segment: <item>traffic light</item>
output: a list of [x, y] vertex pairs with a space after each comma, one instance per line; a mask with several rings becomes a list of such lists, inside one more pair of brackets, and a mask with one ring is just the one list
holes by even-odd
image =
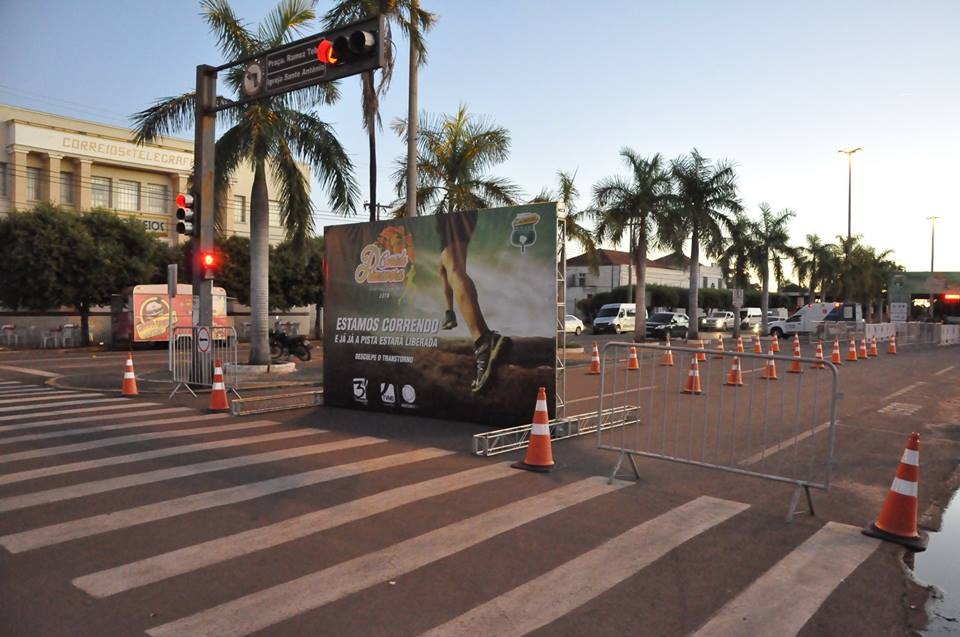
[[195, 208], [195, 197], [190, 193], [179, 193], [176, 198], [177, 211], [176, 215], [178, 222], [176, 227], [178, 234], [184, 235], [190, 237], [199, 237], [199, 220]]
[[200, 266], [204, 279], [213, 279], [215, 276], [219, 268], [219, 260], [215, 252], [211, 251], [202, 251], [200, 254]]
[[380, 61], [382, 48], [379, 38], [379, 31], [371, 29], [356, 29], [336, 36], [332, 38], [324, 38], [317, 44], [317, 57], [319, 61], [329, 66], [340, 67], [348, 67], [355, 64], [367, 66], [372, 62], [378, 62], [377, 66], [382, 65]]

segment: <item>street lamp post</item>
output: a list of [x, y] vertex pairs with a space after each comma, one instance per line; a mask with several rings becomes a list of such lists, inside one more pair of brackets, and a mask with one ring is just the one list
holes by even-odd
[[[931, 222], [931, 254], [930, 271], [932, 276], [934, 272], [934, 257], [935, 235], [935, 221], [940, 217], [932, 215], [926, 218]], [[935, 297], [932, 291], [929, 298], [929, 315], [932, 321], [933, 315], [933, 306]]]
[[860, 147], [849, 149], [841, 149], [837, 152], [847, 154], [848, 164], [848, 224], [847, 241], [845, 247], [845, 255], [849, 256], [851, 238], [852, 234], [852, 217], [851, 213], [852, 193], [852, 155], [864, 149]]

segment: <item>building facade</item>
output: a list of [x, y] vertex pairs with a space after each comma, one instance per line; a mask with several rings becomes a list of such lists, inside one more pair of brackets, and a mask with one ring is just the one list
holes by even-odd
[[[132, 131], [128, 129], [0, 104], [0, 216], [14, 209], [29, 209], [43, 200], [78, 212], [100, 207], [112, 210], [123, 216], [141, 220], [148, 232], [169, 243], [177, 242], [174, 198], [177, 193], [186, 191], [193, 164], [192, 140], [165, 137], [152, 144], [137, 145], [132, 142]], [[233, 176], [224, 202], [225, 213], [221, 221], [224, 235], [250, 236], [249, 206], [253, 175], [251, 167], [241, 166]], [[272, 197], [279, 191], [267, 170], [270, 202], [270, 242], [274, 245], [283, 239], [279, 202]], [[301, 166], [310, 185], [309, 168]]]
[[[617, 287], [636, 283], [636, 273], [628, 252], [600, 249], [597, 254], [599, 261], [599, 271], [596, 276], [591, 272], [589, 261], [585, 253], [567, 260], [566, 274], [567, 278], [566, 300], [568, 313], [576, 314], [576, 303], [581, 299], [590, 297], [598, 293], [611, 291]], [[654, 260], [648, 259], [646, 263], [646, 283], [686, 288], [689, 286], [689, 271], [690, 259], [680, 253], [673, 253]], [[700, 288], [727, 288], [720, 267], [715, 265], [704, 265], [699, 266]]]

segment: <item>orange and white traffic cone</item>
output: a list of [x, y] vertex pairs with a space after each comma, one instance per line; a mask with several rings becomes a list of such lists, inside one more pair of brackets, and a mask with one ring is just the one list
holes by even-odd
[[793, 354], [794, 358], [788, 370], [788, 373], [803, 373], [803, 370], [800, 359], [801, 355], [800, 343], [798, 337], [795, 337], [793, 345]]
[[795, 334], [793, 338], [793, 344], [795, 349], [799, 347], [800, 345], [800, 339], [798, 334]]
[[885, 503], [876, 522], [866, 526], [863, 530], [864, 534], [900, 544], [914, 551], [924, 551], [928, 540], [926, 533], [921, 533], [917, 528], [918, 505], [919, 461], [919, 433], [913, 432], [909, 437]]
[[723, 337], [722, 335], [718, 335], [717, 340], [717, 346], [716, 350], [717, 352], [714, 357], [716, 359], [720, 359], [724, 358], [723, 354], [724, 350]]
[[734, 357], [728, 375], [725, 385], [732, 386], [743, 386], [743, 380], [741, 367], [739, 357]]
[[888, 347], [888, 354], [897, 355], [896, 338], [896, 334], [891, 335]]
[[699, 340], [699, 348], [696, 354], [697, 361], [702, 362], [706, 362], [707, 358], [704, 341], [701, 337]]
[[208, 409], [209, 411], [218, 412], [229, 411], [229, 406], [228, 399], [224, 384], [223, 373], [220, 359], [216, 359], [214, 369], [212, 387]]
[[755, 336], [754, 339], [754, 343], [753, 352], [756, 353], [763, 353], [762, 345], [759, 336]]
[[596, 375], [600, 374], [600, 361], [598, 347], [595, 341], [593, 345], [590, 365], [589, 369], [586, 373], [589, 375]]
[[781, 350], [778, 337], [774, 333], [770, 348], [771, 352], [779, 353]]
[[132, 397], [138, 395], [138, 391], [131, 352], [126, 360], [122, 383], [122, 395]]
[[628, 371], [637, 371], [640, 369], [637, 355], [637, 351], [635, 346], [631, 346], [629, 353], [627, 368]]
[[847, 361], [857, 361], [858, 359], [856, 344], [855, 338], [851, 338], [848, 351]]
[[737, 339], [736, 349], [737, 353], [742, 353], [744, 352], [744, 348], [742, 336], [738, 336]]
[[871, 340], [869, 349], [868, 354], [871, 357], [878, 357], [878, 350], [877, 339], [875, 335], [874, 335]]
[[771, 380], [778, 380], [777, 372], [773, 355], [774, 355], [772, 348], [769, 354], [769, 358], [765, 366], [761, 376], [762, 379]]
[[835, 365], [842, 365], [841, 355], [838, 337], [835, 337], [831, 358], [831, 362]]
[[[822, 339], [819, 340], [817, 345], [815, 357], [817, 360], [817, 362], [811, 365], [811, 368], [821, 369], [825, 369], [822, 343]], [[838, 358], [839, 356], [839, 352], [837, 352]]]
[[672, 353], [669, 333], [666, 336], [665, 345], [666, 349], [661, 357], [660, 364], [662, 366], [674, 366], [674, 361]]
[[513, 464], [514, 468], [540, 472], [550, 472], [555, 464], [552, 455], [551, 439], [549, 427], [549, 418], [546, 399], [546, 392], [544, 387], [539, 387], [532, 423], [527, 450], [523, 461]]
[[864, 336], [861, 341], [860, 347], [858, 355], [860, 359], [864, 359], [868, 358], [868, 354], [867, 341], [866, 337]]
[[683, 393], [700, 394], [702, 393], [699, 373], [699, 369], [697, 357], [696, 355], [691, 357], [691, 362], [687, 380], [683, 389]]

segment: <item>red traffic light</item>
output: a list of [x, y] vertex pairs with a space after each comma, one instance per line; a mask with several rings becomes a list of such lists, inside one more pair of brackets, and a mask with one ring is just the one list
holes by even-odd
[[201, 265], [206, 269], [213, 268], [216, 264], [216, 260], [214, 254], [209, 252], [201, 253]]
[[318, 60], [325, 64], [335, 64], [339, 61], [334, 52], [334, 45], [330, 40], [324, 39], [318, 44], [317, 51], [317, 56]]
[[192, 207], [194, 198], [191, 194], [187, 193], [179, 193], [177, 196], [175, 201], [177, 206], [181, 208]]

